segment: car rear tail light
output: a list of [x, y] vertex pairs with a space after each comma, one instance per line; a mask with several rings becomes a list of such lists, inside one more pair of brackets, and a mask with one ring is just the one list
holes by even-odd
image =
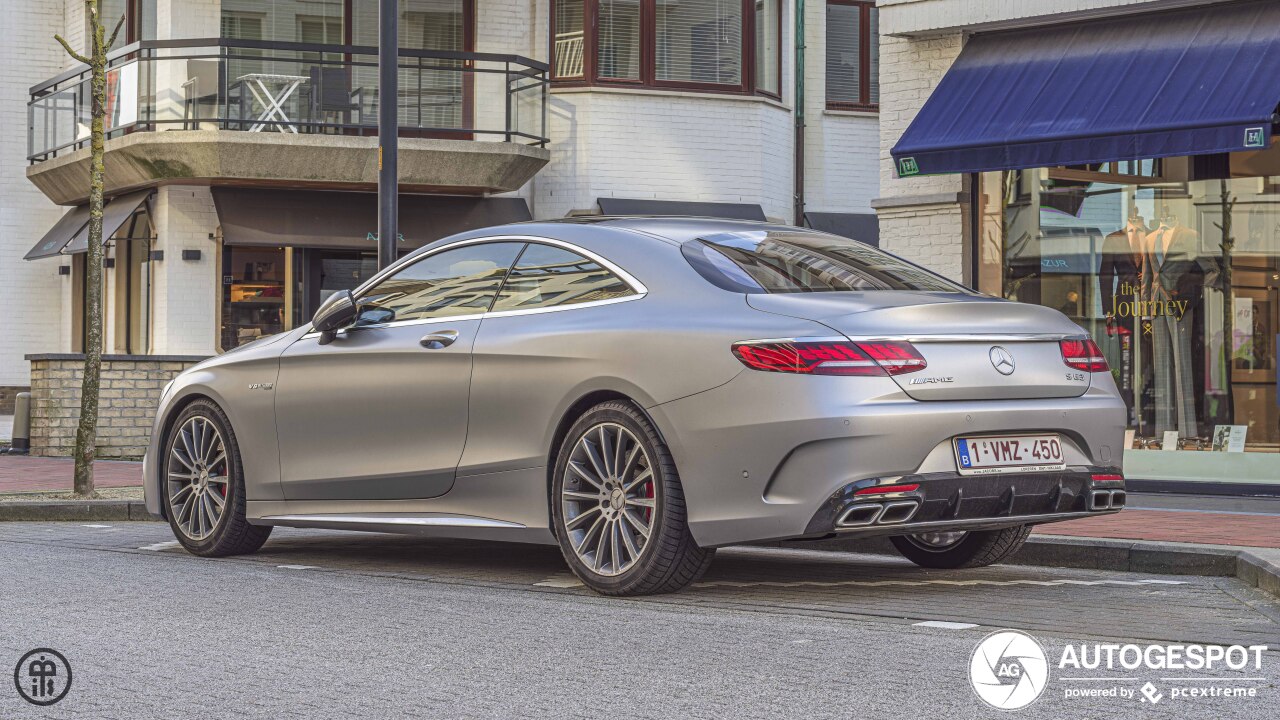
[[908, 373], [924, 369], [928, 365], [923, 357], [910, 342], [865, 342], [856, 344], [862, 350], [883, 367], [888, 374], [893, 375]]
[[1060, 342], [1061, 353], [1064, 363], [1069, 367], [1090, 372], [1108, 372], [1108, 364], [1100, 349], [1092, 339], [1084, 340], [1064, 340]]
[[1098, 474], [1096, 473], [1091, 476], [1092, 481], [1096, 483], [1121, 483], [1125, 480], [1122, 474], [1113, 474], [1109, 473], [1105, 474]]
[[910, 343], [897, 342], [856, 343], [844, 341], [809, 340], [779, 340], [735, 343], [732, 347], [733, 353], [747, 367], [762, 371], [798, 374], [852, 376], [872, 376], [895, 375], [920, 370], [926, 366], [925, 360]]

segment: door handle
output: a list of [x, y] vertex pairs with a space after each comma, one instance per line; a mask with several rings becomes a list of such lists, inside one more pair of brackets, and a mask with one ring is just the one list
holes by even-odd
[[443, 330], [428, 334], [422, 337], [419, 342], [421, 346], [427, 349], [441, 349], [451, 345], [458, 339], [459, 333], [455, 330]]

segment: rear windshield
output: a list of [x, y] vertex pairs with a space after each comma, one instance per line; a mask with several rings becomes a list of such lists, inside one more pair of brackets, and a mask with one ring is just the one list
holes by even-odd
[[863, 243], [827, 234], [761, 230], [715, 234], [685, 244], [685, 255], [697, 270], [715, 285], [738, 292], [792, 293], [885, 290], [901, 290], [969, 293], [965, 288], [930, 272]]

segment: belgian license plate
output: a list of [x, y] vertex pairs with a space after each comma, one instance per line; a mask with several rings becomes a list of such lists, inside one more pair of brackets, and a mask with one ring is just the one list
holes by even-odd
[[959, 473], [963, 475], [976, 475], [1015, 472], [1034, 472], [1060, 470], [1066, 468], [1060, 438], [1056, 435], [1041, 435], [1003, 436], [958, 437], [954, 442]]

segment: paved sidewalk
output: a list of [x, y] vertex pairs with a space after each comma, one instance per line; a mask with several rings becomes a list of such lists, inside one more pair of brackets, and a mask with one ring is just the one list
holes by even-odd
[[1043, 525], [1036, 528], [1036, 534], [1076, 537], [1121, 539], [1263, 548], [1280, 548], [1280, 516], [1268, 514], [1222, 513], [1187, 510], [1152, 510], [1126, 509], [1118, 514]]
[[[0, 493], [71, 491], [74, 462], [68, 458], [52, 458], [0, 455]], [[94, 466], [95, 485], [99, 488], [141, 487], [141, 462], [97, 461]]]

